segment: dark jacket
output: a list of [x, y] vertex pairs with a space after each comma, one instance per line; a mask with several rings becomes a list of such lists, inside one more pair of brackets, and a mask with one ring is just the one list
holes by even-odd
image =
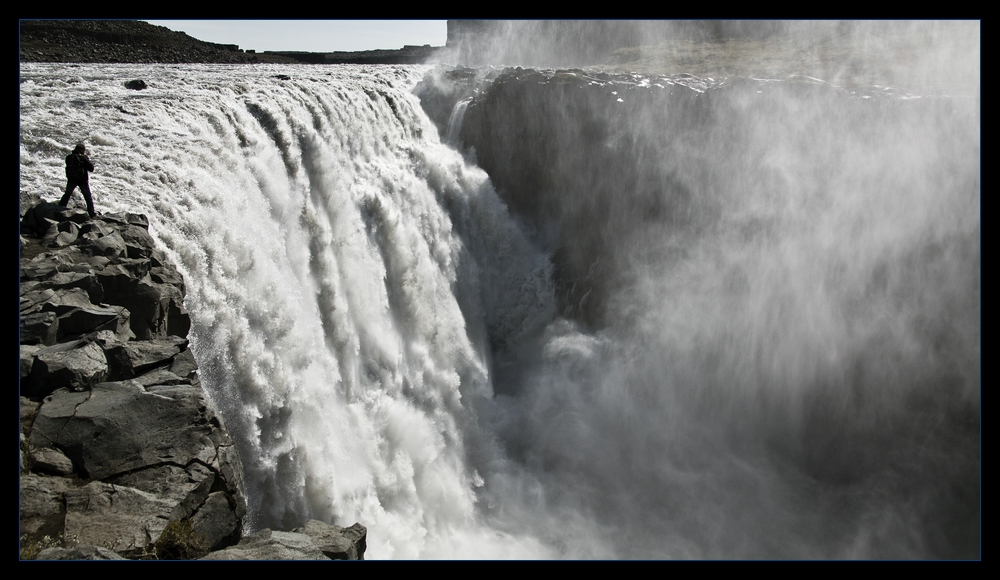
[[85, 154], [71, 153], [66, 159], [66, 176], [68, 180], [78, 183], [85, 183], [89, 181], [89, 172], [94, 171], [94, 166]]

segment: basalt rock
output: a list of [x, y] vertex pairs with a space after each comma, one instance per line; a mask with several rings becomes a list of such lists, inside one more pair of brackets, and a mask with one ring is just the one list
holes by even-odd
[[363, 560], [366, 547], [367, 529], [358, 523], [346, 528], [327, 524], [317, 520], [310, 520], [302, 527], [293, 531], [308, 535], [327, 558], [338, 560]]
[[292, 532], [273, 531], [269, 529], [265, 529], [245, 538], [238, 545], [204, 556], [202, 560], [246, 560], [269, 559], [296, 560], [363, 560], [366, 543], [366, 528], [357, 523], [348, 528], [334, 526], [315, 520], [310, 520], [305, 526]]
[[[20, 312], [21, 460], [20, 512], [22, 556], [44, 559], [192, 558], [209, 551], [207, 559], [363, 559], [367, 531], [358, 523], [346, 529], [313, 520], [294, 532], [263, 530], [248, 538], [242, 537], [245, 508], [242, 467], [231, 438], [201, 388], [197, 362], [186, 338], [190, 323], [183, 305], [184, 280], [149, 235], [147, 217], [135, 214], [108, 214], [94, 218], [43, 200], [26, 211], [22, 219]], [[192, 550], [164, 550], [163, 544], [190, 541]], [[170, 530], [189, 530], [183, 538], [172, 536]]]
[[217, 550], [240, 542], [245, 508], [241, 464], [226, 429], [200, 387], [197, 363], [186, 338], [189, 322], [183, 306], [183, 280], [149, 236], [147, 218], [133, 214], [110, 214], [91, 219], [85, 213], [43, 201], [28, 209], [22, 218], [20, 314], [21, 454], [20, 521], [23, 553], [42, 559], [88, 559], [147, 558], [156, 553], [154, 544], [171, 521], [188, 521], [205, 548]]

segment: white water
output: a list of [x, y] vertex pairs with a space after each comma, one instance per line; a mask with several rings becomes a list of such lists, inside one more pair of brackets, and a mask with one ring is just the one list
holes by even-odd
[[[486, 175], [441, 140], [409, 89], [422, 77], [424, 67], [25, 65], [21, 67], [21, 191], [55, 200], [63, 187], [63, 159], [77, 141], [85, 141], [97, 170], [91, 179], [97, 210], [145, 212], [154, 236], [185, 275], [192, 341], [206, 388], [238, 444], [247, 478], [248, 526], [289, 529], [311, 518], [368, 526], [370, 558], [737, 557], [918, 557], [936, 553], [914, 502], [933, 502], [937, 488], [922, 481], [949, 467], [951, 449], [929, 446], [910, 461], [916, 468], [870, 472], [847, 484], [808, 474], [798, 458], [824, 390], [849, 386], [850, 364], [884, 379], [855, 381], [871, 405], [820, 410], [819, 419], [846, 422], [845, 437], [865, 437], [852, 422], [904, 421], [914, 375], [958, 365], [944, 399], [963, 409], [978, 392], [978, 304], [968, 304], [967, 256], [931, 260], [930, 282], [956, 288], [940, 295], [893, 296], [910, 278], [889, 268], [889, 291], [864, 307], [883, 309], [839, 320], [839, 301], [863, 292], [873, 247], [893, 259], [930, 231], [940, 240], [978, 235], [979, 209], [968, 188], [939, 194], [920, 191], [919, 206], [894, 192], [875, 216], [856, 211], [871, 204], [862, 188], [843, 211], [817, 210], [837, 235], [806, 224], [760, 252], [721, 233], [696, 243], [684, 264], [643, 275], [624, 296], [624, 311], [650, 311], [631, 326], [589, 335], [556, 316], [550, 258], [536, 249], [500, 202]], [[959, 335], [937, 360], [925, 360], [924, 338], [911, 342], [908, 325], [922, 308]], [[825, 260], [854, 255], [858, 276], [822, 295]], [[783, 209], [755, 196], [738, 210], [764, 216]], [[778, 439], [787, 455], [769, 456], [757, 442]], [[714, 275], [753, 267], [746, 281]], [[129, 92], [124, 81], [143, 78], [150, 89]], [[808, 180], [799, 164], [786, 169], [789, 180]], [[497, 385], [492, 368], [501, 366], [512, 385]], [[862, 233], [854, 239], [837, 237], [852, 227]], [[964, 180], [973, 162], [955, 164]], [[659, 248], [676, 243], [657, 232]], [[903, 218], [902, 235], [886, 227]], [[914, 449], [907, 434], [900, 455]]]
[[[477, 407], [492, 399], [483, 324], [503, 325], [511, 336], [552, 315], [545, 256], [536, 256], [510, 220], [483, 173], [444, 145], [408, 90], [421, 76], [421, 68], [212, 67], [26, 66], [22, 70], [22, 189], [54, 199], [61, 186], [61, 152], [68, 142], [86, 141], [97, 169], [91, 182], [99, 210], [148, 213], [151, 232], [184, 274], [193, 326], [191, 339], [207, 389], [240, 444], [249, 494], [249, 527], [300, 525], [306, 516], [345, 524], [361, 521], [370, 529], [370, 557], [549, 555], [530, 537], [511, 537], [483, 527], [474, 509], [476, 486], [483, 484], [467, 454], [470, 438], [483, 450], [491, 445], [477, 424]], [[488, 251], [491, 288], [479, 288], [482, 253]], [[123, 81], [141, 77], [152, 87], [142, 93], [124, 89]], [[476, 236], [478, 256], [472, 254], [457, 232]]]

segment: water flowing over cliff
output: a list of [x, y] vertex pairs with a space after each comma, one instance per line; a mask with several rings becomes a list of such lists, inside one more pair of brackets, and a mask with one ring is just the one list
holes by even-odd
[[[98, 210], [147, 213], [152, 235], [186, 277], [191, 344], [207, 391], [224, 418], [243, 460], [248, 506], [246, 527], [290, 529], [312, 519], [368, 526], [368, 558], [976, 557], [979, 539], [979, 100], [868, 98], [800, 85], [771, 90], [763, 82], [713, 89], [701, 80], [508, 75], [433, 122], [412, 90], [428, 67], [21, 65], [21, 192], [55, 199], [64, 185], [62, 160], [76, 142], [85, 141], [97, 168], [91, 182]], [[143, 78], [150, 89], [130, 92], [123, 82]]]

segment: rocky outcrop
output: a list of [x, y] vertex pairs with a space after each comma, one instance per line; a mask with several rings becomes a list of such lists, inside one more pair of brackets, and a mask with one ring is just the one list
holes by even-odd
[[189, 522], [203, 550], [220, 549], [240, 541], [245, 510], [241, 465], [230, 437], [201, 389], [197, 366], [186, 337], [190, 322], [183, 305], [183, 280], [150, 238], [146, 217], [133, 214], [110, 214], [91, 219], [82, 211], [42, 202], [27, 211], [22, 220], [21, 255], [21, 546], [46, 546], [35, 557], [53, 559], [143, 558], [157, 555], [156, 542], [171, 521]]
[[243, 538], [245, 507], [241, 461], [224, 426], [202, 391], [197, 364], [186, 338], [191, 323], [183, 306], [184, 280], [149, 236], [146, 216], [134, 214], [108, 214], [92, 219], [85, 212], [42, 201], [28, 208], [21, 220], [20, 332], [21, 450], [20, 509], [22, 559], [190, 559], [209, 553], [208, 559], [363, 559], [367, 530], [358, 523], [346, 529], [313, 520], [293, 532], [263, 530]]
[[331, 525], [315, 520], [310, 520], [306, 525], [291, 532], [274, 531], [266, 529], [245, 538], [237, 545], [208, 555], [200, 559], [211, 560], [258, 560], [262, 559], [305, 560], [327, 559], [338, 560], [363, 560], [366, 547], [366, 529], [357, 523], [347, 528]]

